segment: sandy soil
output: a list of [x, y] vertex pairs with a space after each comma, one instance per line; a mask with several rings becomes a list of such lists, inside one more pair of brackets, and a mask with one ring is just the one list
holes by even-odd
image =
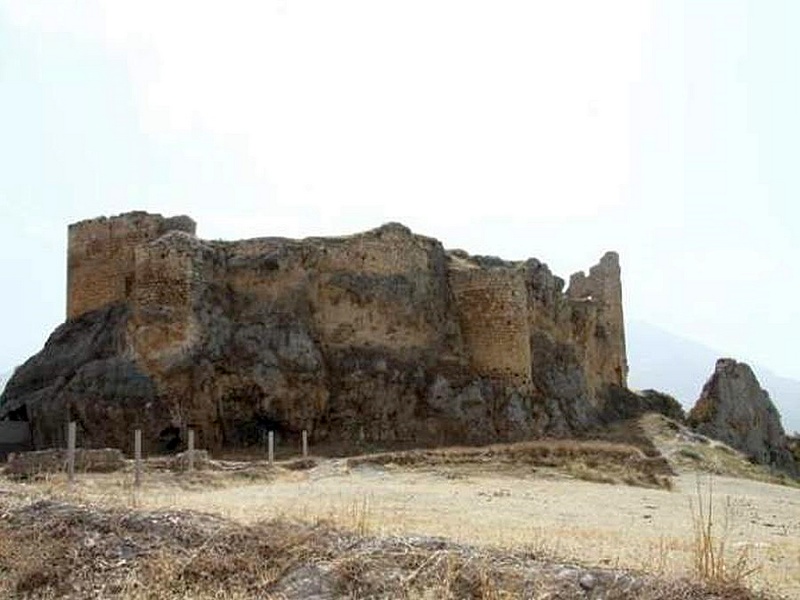
[[[326, 461], [312, 470], [287, 473], [268, 483], [252, 483], [208, 489], [188, 489], [150, 481], [139, 499], [144, 508], [185, 508], [213, 512], [247, 523], [280, 515], [308, 520], [327, 519], [362, 533], [439, 535], [464, 543], [532, 549], [591, 564], [644, 569], [655, 574], [690, 572], [692, 567], [693, 526], [691, 505], [697, 506], [697, 483], [707, 498], [709, 478], [688, 473], [677, 477], [672, 491], [580, 481], [542, 469], [533, 472], [492, 471], [485, 466], [417, 469], [363, 465], [349, 470], [344, 461]], [[727, 543], [731, 556], [747, 552], [749, 564], [759, 569], [749, 580], [756, 587], [800, 598], [800, 489], [717, 476], [712, 479], [715, 521], [721, 536], [727, 519]], [[108, 484], [84, 483], [81, 492], [97, 499], [108, 497]]]

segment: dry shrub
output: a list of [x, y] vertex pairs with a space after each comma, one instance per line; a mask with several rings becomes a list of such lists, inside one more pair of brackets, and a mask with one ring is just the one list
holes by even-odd
[[694, 533], [693, 553], [695, 574], [699, 579], [716, 585], [731, 586], [741, 586], [759, 568], [752, 565], [749, 546], [744, 546], [737, 552], [733, 552], [728, 546], [728, 540], [731, 527], [732, 510], [730, 498], [726, 498], [725, 505], [721, 515], [716, 514], [714, 507], [713, 478], [709, 477], [707, 491], [704, 495], [699, 477], [696, 483], [696, 499], [690, 502]]
[[[552, 598], [601, 597], [607, 600], [756, 600], [765, 597], [731, 585], [714, 589], [705, 584], [659, 578], [617, 570], [594, 569], [546, 559], [518, 551], [482, 549], [428, 537], [367, 537], [326, 527], [274, 520], [248, 527], [208, 515], [186, 512], [152, 512], [113, 510], [71, 505], [63, 502], [43, 501], [4, 508], [0, 499], [0, 590], [5, 598], [119, 598], [139, 600], [277, 598], [329, 597], [334, 598], [500, 600], [514, 598]], [[369, 510], [366, 504], [356, 507], [355, 519], [365, 520]]]
[[25, 595], [40, 590], [50, 590], [55, 597], [61, 590], [61, 584], [68, 576], [68, 566], [59, 560], [62, 556], [68, 555], [71, 549], [67, 544], [40, 534], [39, 532], [21, 531], [0, 526], [0, 597], [11, 598], [17, 595]]

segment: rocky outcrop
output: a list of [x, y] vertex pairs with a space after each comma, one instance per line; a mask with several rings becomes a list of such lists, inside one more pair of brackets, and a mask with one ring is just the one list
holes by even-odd
[[635, 418], [648, 413], [657, 413], [680, 423], [685, 422], [686, 416], [680, 403], [673, 396], [654, 390], [633, 391], [623, 388], [613, 386], [608, 388], [603, 396], [604, 402], [598, 413], [600, 423], [604, 425]]
[[[77, 223], [69, 227], [68, 320], [52, 334], [43, 350], [18, 369], [0, 399], [0, 418], [30, 419], [37, 448], [61, 441], [66, 419], [77, 420], [83, 445], [129, 448], [133, 426], [144, 429], [146, 449], [179, 448], [188, 427], [195, 428], [201, 448], [257, 444], [266, 428], [286, 439], [308, 429], [314, 440], [429, 443], [511, 440], [584, 431], [608, 418], [609, 396], [625, 388], [627, 375], [619, 258], [609, 251], [594, 268], [571, 276], [569, 288], [537, 259], [515, 262], [445, 250], [439, 242], [394, 223], [348, 237], [303, 239], [263, 238], [235, 242], [205, 241], [194, 236], [195, 224], [190, 218], [133, 213]], [[627, 416], [632, 407], [613, 409]]]
[[780, 416], [769, 395], [760, 385], [751, 368], [746, 364], [727, 358], [717, 360], [714, 373], [706, 383], [700, 397], [688, 416], [688, 423], [701, 434], [717, 439], [742, 452], [755, 462], [775, 467], [794, 475], [798, 475], [798, 467], [789, 448], [786, 435], [781, 424]]
[[800, 465], [800, 434], [795, 434], [787, 437], [787, 444], [789, 449], [792, 454], [797, 465]]

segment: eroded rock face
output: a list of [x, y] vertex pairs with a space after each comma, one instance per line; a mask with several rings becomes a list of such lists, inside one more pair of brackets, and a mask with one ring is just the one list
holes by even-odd
[[787, 438], [783, 429], [778, 411], [748, 365], [728, 358], [718, 359], [714, 372], [704, 387], [700, 397], [688, 416], [688, 423], [702, 434], [719, 440], [741, 451], [760, 464], [771, 465], [793, 474], [798, 474], [797, 465], [789, 449]]
[[618, 255], [608, 252], [593, 269], [572, 276], [569, 289], [537, 259], [515, 262], [445, 250], [437, 240], [417, 235], [398, 223], [341, 238], [264, 238], [234, 242], [203, 241], [194, 236], [194, 222], [187, 217], [167, 218], [143, 212], [70, 225], [68, 321], [52, 334], [44, 349], [18, 370], [0, 399], [0, 418], [31, 418], [37, 447], [59, 442], [66, 419], [76, 419], [84, 445], [129, 448], [132, 427], [142, 427], [149, 449], [177, 447], [188, 426], [197, 430], [199, 444], [210, 449], [258, 443], [266, 428], [288, 438], [307, 428], [314, 440], [436, 443], [510, 440], [582, 431], [603, 420], [610, 393], [625, 388], [627, 371]]

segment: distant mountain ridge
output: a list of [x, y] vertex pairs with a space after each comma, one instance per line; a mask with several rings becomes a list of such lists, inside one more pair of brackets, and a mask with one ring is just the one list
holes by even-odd
[[[713, 372], [718, 358], [727, 357], [726, 353], [682, 337], [645, 322], [631, 320], [626, 323], [627, 354], [630, 366], [629, 385], [635, 389], [653, 388], [670, 394], [680, 401], [687, 409], [691, 408], [700, 395], [703, 385]], [[765, 389], [780, 412], [783, 426], [787, 433], [800, 431], [800, 381], [782, 377], [757, 364], [750, 364], [761, 385]]]

